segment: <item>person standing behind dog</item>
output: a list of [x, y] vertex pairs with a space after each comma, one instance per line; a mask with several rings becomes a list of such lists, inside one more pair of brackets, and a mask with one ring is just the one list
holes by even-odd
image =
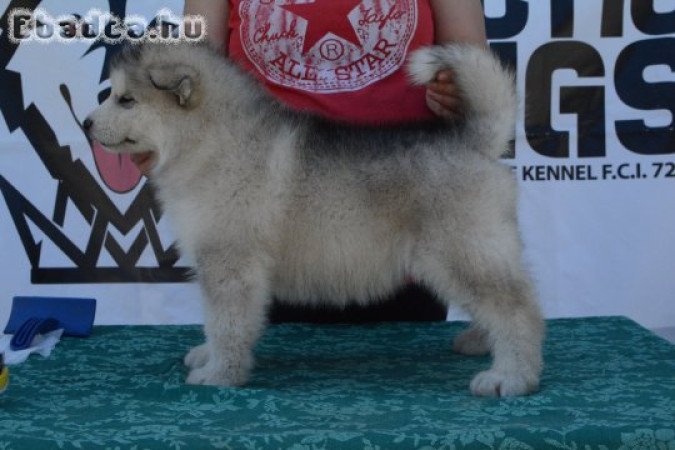
[[[406, 55], [417, 48], [434, 44], [463, 43], [481, 46], [487, 46], [483, 10], [480, 0], [317, 0], [311, 2], [279, 4], [273, 0], [185, 0], [185, 15], [202, 15], [207, 21], [207, 40], [255, 75], [275, 97], [292, 108], [309, 111], [335, 120], [357, 124], [390, 124], [427, 120], [436, 117], [452, 120], [461, 116], [462, 102], [451, 71], [445, 70], [438, 73], [434, 82], [425, 87], [411, 87], [405, 72]], [[151, 154], [134, 155], [134, 162], [144, 174], [148, 173], [154, 162]]]
[[[438, 72], [434, 81], [425, 87], [411, 86], [405, 70], [407, 54], [420, 47], [436, 44], [463, 43], [486, 47], [486, 33], [481, 0], [314, 0], [297, 2], [268, 0], [185, 0], [185, 15], [200, 15], [206, 19], [208, 41], [259, 79], [270, 93], [293, 109], [308, 111], [341, 122], [365, 125], [386, 125], [435, 119], [454, 120], [462, 115], [462, 102], [450, 69]], [[343, 310], [316, 310], [276, 303], [270, 312], [271, 322], [357, 322], [403, 320], [443, 320], [448, 312], [429, 292], [410, 283], [404, 290], [381, 304], [366, 308], [350, 306]], [[133, 161], [145, 175], [154, 164], [153, 154], [132, 154]]]

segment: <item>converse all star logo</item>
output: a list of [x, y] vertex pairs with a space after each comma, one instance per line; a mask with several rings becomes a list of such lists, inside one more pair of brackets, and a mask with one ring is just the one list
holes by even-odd
[[280, 85], [317, 93], [329, 93], [357, 90], [391, 74], [403, 65], [407, 49], [414, 34], [417, 22], [417, 5], [415, 0], [242, 0], [240, 4], [241, 29], [240, 34], [242, 45], [248, 57], [260, 73], [271, 81]]

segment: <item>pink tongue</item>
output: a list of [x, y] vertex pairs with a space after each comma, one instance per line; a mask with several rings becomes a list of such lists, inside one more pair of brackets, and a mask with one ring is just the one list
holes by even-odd
[[92, 150], [98, 171], [107, 187], [118, 193], [125, 193], [135, 188], [140, 181], [142, 175], [131, 159], [130, 155], [126, 154], [115, 154], [108, 152], [98, 141], [92, 141]]

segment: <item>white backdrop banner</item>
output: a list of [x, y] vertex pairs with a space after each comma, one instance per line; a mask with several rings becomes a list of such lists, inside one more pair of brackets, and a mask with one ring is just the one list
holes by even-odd
[[[485, 0], [488, 33], [493, 47], [516, 71], [521, 104], [514, 151], [503, 161], [512, 166], [521, 188], [520, 214], [527, 257], [547, 317], [624, 314], [650, 327], [675, 326], [675, 0]], [[85, 16], [93, 9], [112, 12], [119, 17], [141, 16], [151, 24], [163, 7], [180, 14], [182, 1], [0, 0], [0, 180], [0, 325], [6, 322], [13, 295], [82, 296], [98, 298], [97, 323], [192, 323], [202, 321], [198, 287], [185, 282], [190, 264], [175, 251], [170, 228], [154, 203], [149, 186], [128, 159], [111, 156], [87, 140], [80, 123], [106, 97], [109, 89], [107, 63], [119, 47], [100, 41], [49, 42], [12, 42], [10, 12], [13, 8], [41, 9], [53, 16]]]

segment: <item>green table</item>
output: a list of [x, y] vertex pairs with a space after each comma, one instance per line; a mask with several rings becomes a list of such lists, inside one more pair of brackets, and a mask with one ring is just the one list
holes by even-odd
[[471, 375], [489, 365], [489, 359], [458, 356], [450, 351], [451, 341], [463, 325], [455, 323], [390, 323], [371, 325], [278, 325], [270, 327], [257, 348], [257, 366], [250, 384], [245, 389], [184, 386], [186, 372], [180, 360], [188, 348], [202, 340], [199, 326], [122, 326], [96, 327], [92, 338], [63, 340], [48, 360], [35, 356], [22, 365], [11, 368], [11, 386], [0, 398], [0, 449], [103, 448], [136, 449], [235, 448], [352, 449], [457, 449], [461, 448], [498, 449], [675, 449], [675, 347], [625, 318], [594, 318], [549, 321], [541, 392], [528, 397], [501, 400], [471, 397], [467, 388]]

